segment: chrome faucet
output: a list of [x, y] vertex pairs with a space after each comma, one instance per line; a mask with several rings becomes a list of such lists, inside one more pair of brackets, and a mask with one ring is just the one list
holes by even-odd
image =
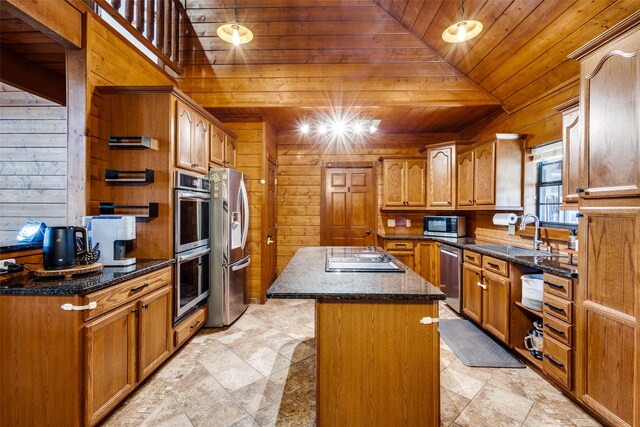
[[520, 225], [520, 230], [525, 230], [527, 223], [527, 221], [530, 217], [534, 219], [535, 230], [534, 231], [533, 250], [540, 250], [540, 247], [543, 242], [539, 238], [539, 219], [536, 215], [532, 214], [525, 214], [522, 218]]

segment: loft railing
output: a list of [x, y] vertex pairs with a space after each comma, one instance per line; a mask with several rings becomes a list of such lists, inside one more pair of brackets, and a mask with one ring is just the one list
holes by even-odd
[[93, 0], [100, 8], [110, 15], [144, 45], [164, 63], [177, 73], [182, 73], [179, 66], [180, 58], [179, 39], [184, 9], [179, 0]]

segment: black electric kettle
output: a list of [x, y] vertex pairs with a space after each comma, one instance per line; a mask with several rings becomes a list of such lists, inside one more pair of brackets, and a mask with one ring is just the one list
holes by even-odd
[[[88, 246], [87, 231], [85, 227], [61, 226], [56, 227], [47, 227], [44, 234], [43, 247], [43, 265], [45, 270], [59, 270], [74, 267], [77, 262], [77, 256], [87, 253]], [[76, 236], [79, 232], [82, 236], [82, 247], [77, 247], [76, 242]]]

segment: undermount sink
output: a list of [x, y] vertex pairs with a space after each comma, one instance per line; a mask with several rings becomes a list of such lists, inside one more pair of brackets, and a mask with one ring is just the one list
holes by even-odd
[[522, 256], [531, 257], [567, 257], [568, 255], [561, 254], [557, 253], [551, 253], [543, 251], [525, 249], [508, 245], [482, 244], [474, 245], [475, 247], [492, 251], [516, 257]]

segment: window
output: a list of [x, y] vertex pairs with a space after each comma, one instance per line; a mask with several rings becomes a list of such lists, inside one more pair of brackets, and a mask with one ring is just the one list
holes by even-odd
[[538, 162], [537, 197], [537, 215], [542, 226], [566, 228], [576, 228], [578, 223], [577, 211], [565, 210], [560, 210], [562, 199], [562, 160], [548, 160]]

